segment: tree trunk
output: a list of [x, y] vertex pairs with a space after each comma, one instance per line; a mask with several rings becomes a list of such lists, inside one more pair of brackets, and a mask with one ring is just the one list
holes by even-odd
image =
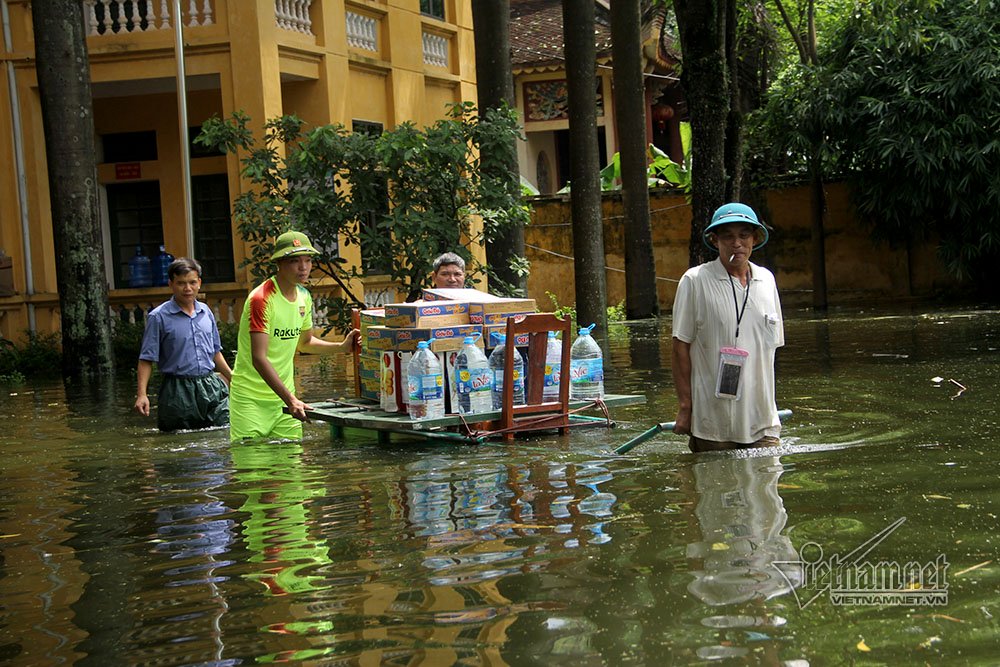
[[827, 286], [825, 268], [825, 222], [827, 210], [824, 186], [820, 163], [819, 150], [815, 149], [810, 161], [811, 191], [811, 233], [813, 288], [813, 306], [815, 310], [825, 311], [828, 305], [827, 296]]
[[112, 370], [108, 291], [104, 270], [102, 241], [98, 213], [98, 199], [92, 100], [82, 4], [79, 0], [50, 0], [45, 3], [35, 3], [32, 15], [36, 54], [36, 64], [45, 142], [60, 305], [64, 374], [105, 374]]
[[624, 226], [626, 294], [626, 313], [629, 320], [658, 315], [655, 263], [653, 253], [647, 175], [645, 99], [641, 56], [640, 19], [639, 0], [617, 0], [611, 4], [611, 19], [615, 114], [620, 149]]
[[596, 52], [594, 39], [595, 3], [591, 0], [565, 0], [562, 7], [568, 99], [569, 141], [572, 151], [570, 155], [572, 224], [575, 261], [575, 284], [577, 321], [582, 327], [594, 322], [599, 330], [606, 331], [607, 317], [607, 301], [601, 200], [599, 152], [597, 142], [596, 93]]
[[726, 124], [729, 111], [729, 92], [725, 44], [727, 7], [731, 0], [673, 0], [683, 55], [682, 83], [688, 102], [692, 133], [692, 232], [689, 247], [689, 262], [693, 266], [715, 257], [703, 244], [702, 236], [714, 210], [725, 202], [726, 192], [725, 151]]
[[[478, 106], [481, 116], [487, 109], [499, 109], [505, 104], [511, 108], [515, 105], [511, 64], [510, 31], [510, 0], [476, 0], [472, 5], [475, 41]], [[527, 276], [519, 277], [511, 267], [511, 260], [525, 255], [524, 227], [520, 224], [516, 224], [501, 232], [486, 244], [487, 263], [499, 280], [513, 287], [516, 292], [522, 295], [526, 293]], [[483, 172], [499, 179], [507, 178], [512, 181], [510, 185], [517, 192], [521, 186], [516, 158], [516, 150], [511, 149], [514, 160], [497, 159], [491, 154], [481, 155], [481, 165]]]
[[735, 2], [726, 2], [725, 49], [729, 88], [729, 111], [726, 123], [725, 154], [724, 160], [726, 179], [725, 201], [741, 201], [744, 138], [743, 127], [743, 111], [740, 100], [739, 54], [737, 48], [737, 23]]

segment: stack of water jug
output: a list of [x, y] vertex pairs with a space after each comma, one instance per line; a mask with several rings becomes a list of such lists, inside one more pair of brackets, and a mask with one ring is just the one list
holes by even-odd
[[168, 286], [168, 267], [174, 260], [173, 254], [167, 253], [164, 245], [160, 245], [158, 255], [152, 260], [144, 254], [142, 245], [137, 245], [135, 254], [129, 262], [129, 287], [137, 288], [155, 286]]

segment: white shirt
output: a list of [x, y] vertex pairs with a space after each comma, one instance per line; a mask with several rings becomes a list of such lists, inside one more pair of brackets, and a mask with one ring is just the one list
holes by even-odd
[[[753, 443], [765, 436], [777, 437], [780, 433], [780, 422], [775, 401], [774, 356], [776, 348], [784, 344], [783, 325], [779, 298], [773, 273], [750, 262], [750, 279], [746, 288], [728, 274], [719, 259], [687, 270], [680, 281], [673, 308], [673, 337], [691, 345], [692, 434], [698, 438], [721, 442]], [[741, 399], [716, 398], [715, 392], [721, 347], [739, 347], [749, 352], [742, 375], [743, 386]], [[743, 310], [737, 338], [737, 309]], [[750, 289], [744, 311], [743, 306], [746, 289]]]

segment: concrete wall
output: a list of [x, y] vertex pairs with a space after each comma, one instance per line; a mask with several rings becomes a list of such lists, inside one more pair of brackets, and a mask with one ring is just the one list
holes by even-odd
[[[827, 186], [828, 216], [826, 231], [826, 252], [828, 299], [831, 304], [863, 300], [873, 301], [928, 296], [960, 288], [937, 258], [935, 243], [927, 243], [908, 250], [873, 242], [867, 229], [857, 220], [846, 185], [839, 183]], [[811, 305], [812, 295], [809, 187], [796, 186], [767, 192], [767, 211], [758, 212], [773, 229], [768, 245], [753, 254], [752, 260], [774, 271], [784, 305]], [[560, 305], [575, 303], [571, 217], [569, 197], [535, 198], [531, 225], [526, 230], [527, 257], [532, 263], [527, 292], [546, 310], [553, 303], [546, 293], [551, 291]], [[663, 311], [671, 309], [677, 282], [688, 266], [691, 211], [684, 197], [669, 191], [651, 191], [650, 205], [659, 302]], [[606, 193], [602, 201], [609, 305], [625, 300], [624, 249], [624, 226], [620, 193]]]

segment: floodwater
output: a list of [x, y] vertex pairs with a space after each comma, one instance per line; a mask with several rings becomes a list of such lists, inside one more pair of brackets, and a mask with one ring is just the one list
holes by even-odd
[[[308, 425], [303, 443], [230, 445], [225, 430], [163, 435], [130, 410], [135, 386], [127, 377], [105, 387], [46, 384], [2, 388], [0, 408], [0, 663], [12, 665], [230, 665], [275, 662], [315, 665], [670, 665], [997, 664], [1000, 641], [1000, 567], [997, 489], [1000, 311], [915, 306], [894, 311], [840, 310], [825, 318], [786, 310], [786, 347], [778, 353], [779, 407], [793, 409], [779, 449], [740, 454], [689, 454], [683, 440], [665, 432], [621, 457], [611, 450], [660, 421], [673, 420], [675, 407], [669, 369], [669, 321], [615, 326], [605, 343], [608, 391], [646, 394], [647, 405], [613, 410], [616, 426], [482, 446], [378, 442], [356, 432], [334, 440], [322, 423]], [[343, 367], [311, 358], [302, 364], [306, 397], [343, 396], [348, 385]]]

